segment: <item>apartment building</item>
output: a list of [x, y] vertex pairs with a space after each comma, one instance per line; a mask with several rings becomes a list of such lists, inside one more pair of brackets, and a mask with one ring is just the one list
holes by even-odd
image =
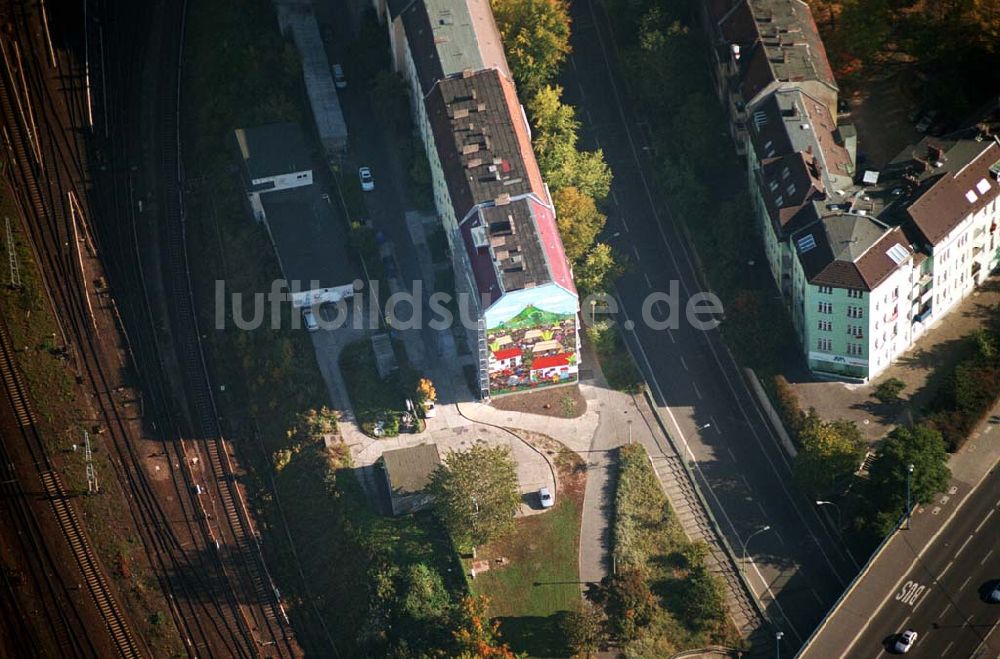
[[711, 0], [702, 6], [715, 60], [717, 92], [729, 111], [730, 129], [739, 152], [746, 156], [750, 191], [769, 268], [786, 303], [810, 369], [818, 374], [865, 381], [877, 376], [997, 268], [1000, 255], [997, 232], [1000, 185], [1000, 140], [975, 128], [943, 139], [928, 138], [907, 149], [880, 171], [857, 171], [857, 138], [853, 126], [838, 120], [837, 88], [808, 6], [797, 0]]
[[702, 4], [704, 22], [713, 38], [712, 54], [716, 70], [716, 90], [730, 115], [730, 130], [740, 155], [746, 153], [749, 126], [754, 111], [774, 93], [781, 90], [798, 89], [815, 99], [832, 113], [832, 120], [836, 121], [838, 89], [814, 20], [807, 4], [799, 0], [710, 0]]
[[578, 297], [556, 224], [554, 206], [533, 154], [527, 117], [517, 95], [488, 0], [403, 0], [387, 4], [388, 24], [394, 65], [408, 83], [412, 111], [430, 163], [435, 204], [452, 254], [459, 291], [471, 292], [478, 324], [470, 330], [470, 345], [474, 345], [482, 398], [576, 381], [579, 372]]

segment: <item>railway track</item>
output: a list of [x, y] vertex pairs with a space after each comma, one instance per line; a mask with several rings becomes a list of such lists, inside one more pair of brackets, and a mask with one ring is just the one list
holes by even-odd
[[[27, 393], [12, 353], [10, 341], [5, 325], [0, 321], [0, 377], [3, 381], [5, 390], [14, 410], [18, 411], [18, 421], [25, 440], [31, 450], [42, 486], [64, 536], [71, 550], [89, 592], [106, 626], [119, 655], [128, 659], [140, 657], [143, 653], [135, 640], [129, 625], [107, 583], [102, 569], [69, 501], [67, 493], [45, 450], [44, 443], [38, 432], [29, 406]], [[60, 637], [60, 646], [73, 646], [72, 640]]]
[[[129, 495], [129, 513], [142, 538], [146, 555], [168, 597], [167, 605], [191, 656], [210, 653], [247, 657], [256, 655], [253, 644], [231, 620], [238, 603], [206, 568], [212, 563], [206, 539], [200, 547], [181, 542], [172, 526], [175, 513], [164, 512], [159, 497], [151, 487], [135, 445], [135, 430], [123, 417], [115, 393], [121, 387], [108, 376], [108, 370], [126, 366], [125, 357], [131, 354], [121, 318], [110, 295], [98, 301], [98, 316], [111, 316], [99, 330], [92, 309], [93, 301], [80, 255], [73, 259], [72, 248], [78, 246], [77, 232], [84, 233], [95, 257], [101, 243], [71, 216], [63, 202], [67, 192], [86, 198], [75, 186], [84, 174], [76, 158], [62, 152], [78, 147], [65, 137], [66, 127], [58, 124], [58, 103], [50, 97], [44, 74], [36, 69], [22, 77], [30, 87], [17, 89], [9, 72], [0, 82], [0, 107], [4, 107], [4, 133], [8, 155], [8, 171], [34, 252], [44, 274], [53, 309], [59, 309], [65, 337], [79, 381], [91, 391], [101, 426], [109, 431], [107, 442], [118, 459], [111, 462], [119, 482]], [[16, 92], [45, 105], [48, 111], [40, 114], [46, 120], [39, 126], [45, 168], [26, 156], [26, 143], [30, 145], [14, 115], [5, 110]], [[209, 537], [203, 510], [189, 506], [182, 515], [192, 536]], [[125, 338], [125, 356], [118, 348], [108, 354], [101, 342], [101, 332], [117, 332]], [[190, 498], [190, 475], [184, 469], [172, 474], [179, 500]], [[164, 454], [173, 449], [173, 436], [163, 439]], [[14, 35], [30, 41], [30, 26], [23, 26], [23, 32]], [[60, 79], [72, 78], [72, 69], [58, 72]], [[184, 456], [177, 454], [177, 464], [186, 466]], [[99, 270], [91, 269], [89, 274], [99, 279]], [[63, 109], [72, 112], [72, 98]]]
[[[193, 429], [187, 434], [198, 439], [180, 440], [163, 377], [141, 266], [121, 257], [137, 245], [124, 243], [123, 234], [135, 239], [134, 200], [114, 186], [114, 201], [104, 207], [105, 218], [117, 217], [92, 236], [84, 219], [75, 217], [62, 198], [68, 190], [85, 200], [73, 177], [84, 177], [86, 168], [60, 126], [51, 126], [51, 112], [36, 113], [45, 119], [36, 132], [9, 120], [16, 116], [5, 111], [7, 142], [18, 177], [23, 215], [35, 219], [30, 224], [32, 243], [45, 270], [54, 307], [67, 312], [62, 331], [80, 376], [96, 391], [95, 400], [117, 458], [114, 464], [117, 475], [133, 499], [130, 509], [150, 560], [170, 598], [171, 614], [193, 657], [209, 647], [233, 656], [254, 656], [266, 645], [283, 654], [296, 655], [292, 634], [265, 566], [217, 421], [197, 336], [186, 258], [177, 121], [178, 96], [177, 77], [162, 76], [158, 92], [162, 114], [157, 127], [167, 188], [162, 198], [167, 220], [166, 279], [185, 284], [169, 293], [177, 324], [186, 330], [176, 333], [185, 378], [196, 383], [189, 400]], [[186, 542], [178, 537], [148, 480], [140, 457], [111, 392], [116, 388], [107, 375], [108, 354], [102, 362], [99, 329], [91, 311], [95, 301], [115, 318], [111, 328], [120, 331], [125, 340], [124, 355], [114, 355], [122, 364], [133, 363], [161, 430], [163, 452], [178, 468], [170, 471], [179, 504], [183, 507]], [[91, 291], [88, 283], [97, 273], [63, 246], [79, 246], [77, 232], [82, 233], [93, 257], [103, 251], [131, 326], [140, 340], [132, 343], [114, 299]], [[159, 39], [161, 71], [170, 72], [178, 58], [183, 6], [167, 0]], [[223, 513], [212, 517], [191, 494], [195, 481], [189, 456], [204, 451], [212, 500], [218, 500]], [[44, 75], [36, 68], [24, 76], [36, 103], [52, 106]], [[128, 169], [128, 146], [111, 142], [105, 160], [113, 171]], [[85, 115], [80, 93], [65, 101], [67, 113], [78, 120]], [[132, 74], [141, 58], [126, 52], [126, 75]], [[50, 174], [56, 163], [60, 171], [71, 173], [70, 182]], [[111, 99], [106, 108], [124, 107], [129, 98]], [[128, 132], [112, 118], [110, 135]], [[74, 71], [59, 72], [63, 80], [73, 79]], [[42, 155], [33, 159], [36, 143]], [[131, 31], [133, 42], [142, 30]], [[128, 79], [117, 81], [125, 89]], [[176, 578], [189, 573], [195, 578]]]

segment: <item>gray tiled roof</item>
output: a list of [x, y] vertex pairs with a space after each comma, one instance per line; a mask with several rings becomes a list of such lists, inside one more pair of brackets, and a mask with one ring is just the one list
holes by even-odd
[[235, 130], [235, 137], [247, 172], [252, 180], [303, 171], [312, 170], [312, 163], [306, 147], [302, 128], [296, 123], [282, 122]]

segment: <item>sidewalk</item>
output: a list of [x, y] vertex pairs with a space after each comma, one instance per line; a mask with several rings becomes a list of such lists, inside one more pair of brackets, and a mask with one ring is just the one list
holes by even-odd
[[[799, 657], [840, 657], [873, 614], [878, 604], [903, 576], [908, 573], [914, 561], [913, 555], [931, 541], [954, 516], [959, 506], [974, 492], [975, 488], [1000, 460], [1000, 427], [986, 419], [975, 431], [964, 448], [949, 460], [952, 477], [948, 492], [939, 496], [933, 503], [915, 508], [911, 520], [911, 529], [903, 533], [897, 531], [873, 557], [820, 624], [800, 653]], [[1000, 414], [1000, 403], [992, 410], [992, 415]]]

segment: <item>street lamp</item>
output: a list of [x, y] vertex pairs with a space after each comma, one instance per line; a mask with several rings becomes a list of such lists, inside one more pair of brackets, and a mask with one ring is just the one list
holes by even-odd
[[771, 529], [770, 525], [766, 525], [752, 533], [741, 543], [742, 551], [741, 570], [745, 572], [745, 566], [747, 550], [747, 546], [750, 540], [756, 535], [770, 530]]
[[906, 509], [904, 513], [906, 521], [906, 529], [910, 530], [911, 502], [911, 479], [914, 469], [914, 465], [911, 463], [907, 465], [906, 492]]
[[698, 426], [697, 429], [699, 431], [704, 430], [711, 427], [712, 423], [705, 423], [705, 424]]
[[783, 637], [783, 632], [779, 630], [775, 632], [776, 644], [776, 659], [780, 659], [780, 642]]
[[826, 505], [834, 507], [837, 513], [838, 527], [838, 531], [842, 531], [842, 520], [841, 511], [839, 507], [835, 502], [823, 500], [816, 500], [815, 503], [817, 506], [821, 506]]

